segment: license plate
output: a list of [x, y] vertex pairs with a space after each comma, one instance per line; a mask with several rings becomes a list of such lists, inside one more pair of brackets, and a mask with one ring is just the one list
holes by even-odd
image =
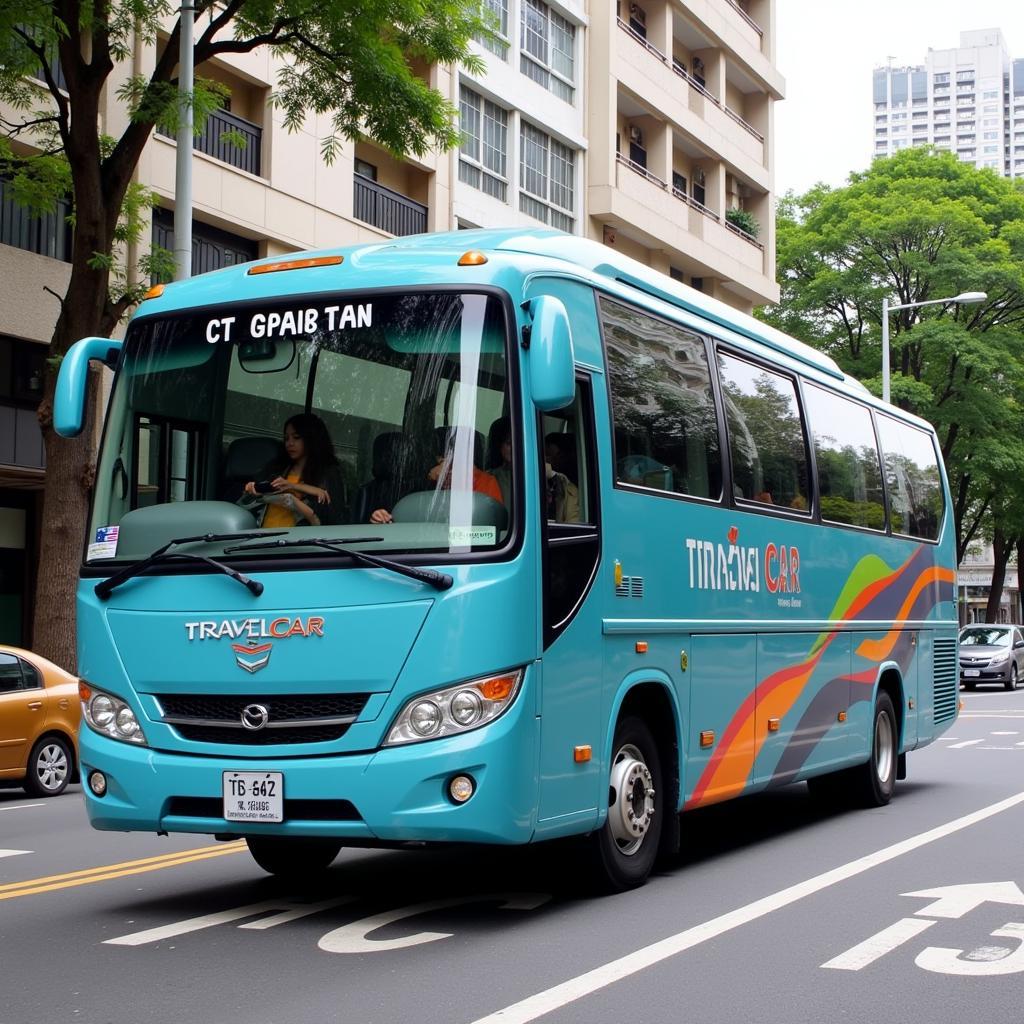
[[225, 771], [222, 775], [224, 816], [227, 821], [273, 823], [283, 821], [283, 772], [272, 772]]
[[962, 674], [966, 677], [979, 677], [981, 673], [979, 669], [965, 669]]

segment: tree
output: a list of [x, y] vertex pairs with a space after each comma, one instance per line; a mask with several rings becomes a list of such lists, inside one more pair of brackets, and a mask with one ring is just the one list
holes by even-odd
[[[1024, 500], [1024, 188], [991, 172], [962, 164], [950, 155], [916, 147], [874, 162], [868, 171], [852, 174], [845, 188], [815, 187], [802, 196], [786, 195], [779, 205], [777, 228], [781, 304], [761, 312], [762, 318], [833, 356], [846, 371], [863, 380], [877, 395], [881, 390], [881, 304], [886, 295], [899, 304], [943, 298], [968, 290], [988, 292], [987, 302], [974, 306], [941, 305], [891, 313], [892, 395], [896, 404], [931, 421], [936, 427], [949, 477], [956, 519], [958, 560], [986, 521]], [[1003, 537], [1017, 536], [1017, 528], [1006, 528]]]
[[[74, 667], [74, 567], [78, 561], [95, 461], [88, 426], [79, 440], [58, 439], [51, 427], [56, 365], [73, 342], [86, 335], [108, 336], [133, 306], [155, 265], [152, 260], [136, 268], [123, 266], [123, 250], [145, 227], [151, 197], [132, 178], [155, 124], [174, 125], [178, 112], [176, 69], [179, 46], [178, 6], [165, 0], [0, 0], [0, 172], [11, 180], [17, 200], [39, 212], [52, 211], [58, 198], [72, 197], [72, 273], [51, 340], [49, 370], [38, 415], [45, 439], [47, 467], [33, 644], [38, 652], [67, 667]], [[197, 127], [219, 103], [218, 87], [201, 79], [203, 65], [215, 58], [270, 46], [282, 59], [274, 102], [284, 111], [286, 128], [297, 129], [309, 113], [330, 115], [330, 133], [321, 141], [324, 160], [332, 161], [342, 140], [368, 136], [399, 156], [458, 144], [452, 105], [413, 71], [415, 66], [460, 64], [478, 69], [481, 63], [467, 51], [470, 37], [488, 32], [476, 0], [390, 0], [386, 3], [335, 0], [194, 0], [196, 85], [191, 95]], [[98, 132], [105, 93], [114, 90], [130, 115], [126, 129], [116, 139]], [[156, 64], [150, 76], [127, 75], [127, 63], [139, 45], [156, 46]]]

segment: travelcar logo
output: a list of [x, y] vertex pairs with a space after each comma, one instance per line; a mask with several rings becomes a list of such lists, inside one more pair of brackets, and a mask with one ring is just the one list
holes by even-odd
[[294, 636], [310, 637], [315, 636], [323, 637], [324, 621], [322, 617], [311, 616], [305, 619], [301, 618], [280, 617], [272, 620], [252, 618], [237, 620], [206, 621], [186, 622], [185, 627], [188, 641], [226, 638], [235, 639], [242, 638], [253, 641], [264, 639], [281, 639]]
[[739, 545], [739, 530], [734, 526], [728, 532], [728, 543], [687, 538], [685, 542], [689, 560], [689, 580], [691, 589], [719, 591], [723, 590], [759, 593], [763, 584], [768, 593], [800, 593], [799, 579], [800, 557], [798, 548], [770, 543], [763, 550], [758, 546]]

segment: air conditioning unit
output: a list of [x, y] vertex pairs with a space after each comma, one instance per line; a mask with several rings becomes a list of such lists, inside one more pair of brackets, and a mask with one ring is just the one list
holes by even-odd
[[629, 128], [629, 138], [631, 143], [639, 146], [643, 146], [643, 132], [638, 126], [630, 125]]
[[636, 3], [631, 3], [629, 8], [630, 12], [630, 19], [645, 27], [646, 25], [646, 11]]

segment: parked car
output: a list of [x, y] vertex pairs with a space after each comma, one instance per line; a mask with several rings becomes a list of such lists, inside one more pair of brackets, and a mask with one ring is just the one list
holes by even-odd
[[1003, 624], [978, 624], [965, 627], [961, 630], [959, 641], [960, 681], [967, 690], [974, 690], [979, 682], [1001, 683], [1007, 690], [1015, 690], [1024, 676], [1024, 635], [1020, 627]]
[[78, 763], [77, 742], [80, 708], [77, 679], [46, 659], [25, 650], [0, 645], [0, 781], [17, 781], [31, 796], [46, 797], [61, 794], [69, 783], [77, 780]]

